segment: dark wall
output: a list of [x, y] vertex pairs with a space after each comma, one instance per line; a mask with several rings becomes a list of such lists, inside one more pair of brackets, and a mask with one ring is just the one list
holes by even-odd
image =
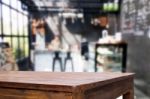
[[149, 30], [150, 24], [150, 1], [148, 0], [124, 0], [124, 2], [122, 8], [122, 27], [123, 37], [128, 43], [128, 70], [136, 73], [136, 78], [141, 80], [145, 82], [148, 85], [143, 85], [146, 87], [143, 87], [145, 94], [146, 92], [149, 96], [150, 94], [148, 90], [149, 90], [150, 76], [150, 28]]

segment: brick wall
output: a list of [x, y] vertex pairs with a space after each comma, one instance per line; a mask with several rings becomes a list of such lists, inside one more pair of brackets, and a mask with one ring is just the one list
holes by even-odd
[[[129, 44], [128, 49], [128, 70], [136, 73], [136, 77], [139, 79], [141, 79], [148, 84], [149, 83], [150, 83], [150, 45], [150, 0], [123, 0], [122, 9], [121, 20], [122, 24], [121, 29], [122, 29], [123, 37], [128, 43]], [[148, 94], [150, 94], [148, 91], [148, 87], [145, 87], [144, 91]]]

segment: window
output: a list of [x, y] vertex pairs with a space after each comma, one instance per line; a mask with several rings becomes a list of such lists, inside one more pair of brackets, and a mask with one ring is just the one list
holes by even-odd
[[18, 60], [29, 56], [29, 46], [28, 25], [28, 14], [27, 12], [22, 10], [21, 5], [22, 5], [20, 0], [2, 0], [2, 4], [0, 1], [0, 38], [2, 38], [4, 42], [8, 42], [11, 47], [12, 47], [15, 58]]
[[29, 39], [27, 38], [25, 38], [25, 56], [29, 56], [29, 45], [28, 47]]
[[10, 4], [10, 0], [2, 0], [2, 2], [9, 5]]
[[19, 13], [18, 16], [18, 25], [19, 31], [19, 35], [23, 35], [23, 31], [24, 33], [23, 28], [23, 15]]
[[3, 41], [8, 43], [10, 46], [11, 48], [12, 46], [12, 41], [10, 37], [5, 37], [4, 36]]
[[11, 19], [12, 25], [12, 33], [13, 35], [17, 35], [18, 33], [18, 23], [17, 12], [14, 10], [11, 11], [12, 15]]
[[25, 16], [23, 16], [24, 23], [23, 21], [24, 25], [23, 23], [24, 35], [27, 36], [28, 36], [28, 18]]
[[0, 5], [0, 36], [2, 33], [2, 12], [1, 9], [2, 11], [1, 7], [1, 3]]
[[28, 12], [26, 11], [23, 12], [25, 13], [23, 14], [28, 15]]
[[10, 29], [11, 31], [10, 24], [10, 10], [7, 6], [3, 5], [2, 6], [2, 13], [3, 17], [2, 15], [3, 19], [3, 31], [5, 35], [10, 35], [11, 33]]
[[17, 37], [13, 37], [12, 40], [13, 53], [14, 53], [16, 59], [20, 59], [20, 48], [18, 42], [19, 44], [19, 39]]
[[2, 29], [1, 18], [0, 19], [0, 36], [2, 33]]
[[[25, 38], [24, 37], [20, 37], [19, 40], [19, 42], [23, 45], [20, 45], [20, 56], [23, 57], [25, 56]], [[27, 43], [27, 45], [28, 45], [28, 44]]]
[[17, 9], [17, 0], [11, 0], [11, 6], [16, 9]]
[[17, 9], [22, 12], [21, 3], [20, 1], [17, 1], [17, 6], [18, 8]]

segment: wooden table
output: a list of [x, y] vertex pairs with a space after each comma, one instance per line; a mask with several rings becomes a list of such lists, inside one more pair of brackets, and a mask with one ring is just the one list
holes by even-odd
[[59, 73], [39, 72], [0, 72], [0, 99], [115, 99], [121, 95], [123, 95], [123, 99], [134, 99], [133, 82], [133, 74], [131, 73], [80, 73]]

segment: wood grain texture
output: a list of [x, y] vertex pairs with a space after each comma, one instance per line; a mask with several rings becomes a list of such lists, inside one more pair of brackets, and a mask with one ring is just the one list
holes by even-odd
[[40, 72], [0, 72], [0, 99], [114, 99], [120, 95], [124, 95], [124, 99], [133, 99], [132, 97], [134, 93], [133, 92], [133, 74], [131, 73], [60, 73]]
[[72, 93], [62, 92], [45, 91], [34, 90], [22, 89], [16, 89], [4, 88], [0, 88], [0, 99], [61, 99], [62, 97], [66, 99], [72, 99]]
[[[118, 97], [127, 93], [130, 92], [133, 86], [133, 80], [131, 79], [127, 80], [122, 80], [114, 83], [108, 84], [110, 85], [98, 87], [90, 90], [85, 91], [86, 95], [85, 94], [86, 98], [84, 99], [101, 99], [99, 98], [104, 99], [116, 99], [116, 97]], [[124, 98], [127, 99], [134, 99], [132, 98]]]

